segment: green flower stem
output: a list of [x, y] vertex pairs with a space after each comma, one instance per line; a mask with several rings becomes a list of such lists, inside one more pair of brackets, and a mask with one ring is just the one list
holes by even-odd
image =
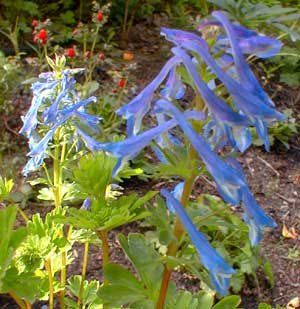
[[27, 309], [27, 307], [25, 303], [19, 296], [14, 293], [15, 292], [10, 291], [9, 294], [14, 300], [21, 309]]
[[[156, 309], [163, 309], [165, 304], [166, 297], [172, 272], [172, 268], [165, 264], [164, 263], [164, 268], [163, 275], [160, 292], [156, 306]], [[178, 244], [185, 232], [180, 220], [177, 215], [174, 228], [174, 234], [176, 241], [171, 242], [168, 247], [167, 252], [167, 256], [175, 256], [177, 252], [178, 248]], [[186, 179], [181, 199], [181, 203], [185, 208], [188, 204], [190, 195], [192, 191], [194, 182], [197, 176], [196, 170], [191, 164], [190, 169], [191, 173], [189, 178]], [[198, 111], [204, 110], [205, 106], [201, 96], [198, 94], [195, 99], [195, 106]], [[190, 144], [189, 149], [189, 157], [191, 163], [199, 156], [196, 151]], [[194, 126], [199, 133], [202, 129], [202, 123], [198, 123]]]
[[[90, 52], [90, 58], [92, 59], [94, 52], [94, 51], [96, 44], [99, 31], [100, 27], [97, 23], [97, 25], [96, 30]], [[89, 67], [88, 73], [86, 75], [86, 79], [85, 81], [86, 83], [91, 81], [92, 77], [92, 74], [95, 66], [94, 61], [90, 61], [89, 64], [92, 64]]]
[[[163, 277], [159, 296], [158, 301], [156, 305], [156, 309], [163, 309], [165, 302], [169, 285], [172, 269], [165, 263], [164, 268]], [[176, 238], [176, 243], [175, 241], [171, 242], [168, 248], [167, 252], [167, 256], [175, 256], [178, 249], [178, 243], [184, 234], [184, 230], [179, 218], [177, 216], [176, 218], [174, 230], [174, 234]], [[181, 202], [184, 207], [187, 206], [196, 176], [197, 175], [193, 174], [185, 181]], [[195, 152], [192, 148], [193, 152]]]
[[89, 244], [88, 240], [86, 243], [85, 241], [84, 254], [83, 263], [82, 272], [80, 288], [79, 296], [78, 297], [77, 304], [79, 307], [82, 299], [82, 298], [84, 290], [84, 282], [86, 275], [88, 260]]
[[[54, 195], [55, 207], [57, 209], [61, 208], [62, 198], [63, 171], [63, 166], [65, 158], [66, 150], [66, 142], [62, 139], [62, 147], [60, 143], [61, 141], [61, 129], [59, 128], [56, 132], [54, 137], [55, 145], [54, 152], [53, 173], [53, 191]], [[65, 309], [64, 297], [65, 298], [66, 274], [67, 254], [65, 250], [61, 254], [61, 283], [62, 289], [60, 292], [60, 308]], [[63, 227], [61, 233], [63, 237], [64, 235]]]
[[62, 289], [60, 292], [60, 308], [64, 309], [65, 308], [64, 297], [65, 299], [65, 295], [66, 277], [66, 273], [67, 255], [66, 251], [63, 251], [61, 254], [61, 283]]
[[62, 189], [61, 170], [61, 161], [60, 157], [61, 151], [59, 143], [60, 139], [60, 130], [59, 128], [55, 134], [55, 139], [54, 137], [55, 143], [54, 153], [53, 170], [53, 192], [54, 196], [55, 208], [57, 209], [61, 207], [61, 202], [62, 198], [61, 193]]
[[[98, 231], [98, 235], [101, 239], [102, 243], [102, 268], [103, 270], [107, 263], [109, 263], [109, 251], [108, 238], [108, 234], [106, 230], [102, 230], [104, 231]], [[103, 274], [103, 284], [104, 284], [108, 283]]]
[[46, 260], [45, 265], [46, 269], [48, 273], [49, 287], [49, 309], [54, 309], [54, 302], [53, 285], [53, 279], [51, 263], [51, 259], [50, 257]]
[[28, 222], [29, 219], [25, 212], [18, 206], [17, 209], [24, 220], [26, 222]]

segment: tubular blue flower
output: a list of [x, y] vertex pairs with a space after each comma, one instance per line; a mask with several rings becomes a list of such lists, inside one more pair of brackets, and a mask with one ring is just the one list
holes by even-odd
[[198, 44], [192, 41], [182, 40], [183, 41], [177, 40], [176, 34], [176, 30], [166, 29], [165, 34], [166, 38], [180, 46], [196, 53], [207, 63], [220, 80], [221, 80], [232, 96], [235, 104], [248, 118], [255, 127], [260, 138], [261, 138], [265, 145], [266, 150], [269, 150], [269, 141], [267, 133], [267, 125], [275, 120], [283, 120], [284, 116], [282, 113], [278, 112], [271, 106], [269, 102], [265, 102], [259, 97], [254, 94], [247, 89], [245, 89], [243, 85], [234, 80], [223, 71], [217, 64], [213, 58], [205, 48], [203, 48]]
[[[181, 199], [185, 183], [184, 181], [180, 182], [179, 182], [175, 187], [173, 191], [171, 191], [172, 196], [178, 200], [179, 201], [181, 201]], [[174, 208], [172, 203], [171, 203], [168, 198], [166, 202], [167, 208], [168, 208], [170, 212], [175, 213], [177, 213], [176, 212], [175, 208]]]
[[[260, 58], [269, 58], [275, 56], [280, 50], [282, 46], [282, 42], [276, 39], [263, 35], [259, 34], [252, 30], [236, 24], [231, 24], [232, 29], [238, 41], [238, 45], [241, 50], [243, 54], [253, 54]], [[222, 24], [218, 21], [209, 21], [201, 23], [198, 27], [198, 30], [201, 31], [208, 26], [215, 26], [222, 27]], [[219, 36], [215, 46], [218, 50], [218, 46], [225, 48], [229, 48], [229, 40], [220, 36]]]
[[49, 107], [44, 109], [43, 114], [43, 124], [47, 124], [55, 122], [59, 110], [59, 106], [63, 99], [65, 99], [64, 104], [67, 100], [71, 105], [72, 101], [72, 98], [70, 98], [69, 94], [76, 82], [76, 81], [73, 77], [69, 77], [66, 72], [63, 72], [63, 76], [60, 85], [61, 90], [54, 101]]
[[[211, 14], [216, 18], [217, 18], [224, 28], [227, 34], [230, 41], [235, 64], [239, 80], [243, 87], [253, 94], [257, 95], [266, 105], [274, 106], [274, 104], [269, 97], [262, 88], [259, 83], [243, 56], [241, 48], [239, 46], [238, 40], [235, 34], [234, 29], [232, 25], [226, 16], [223, 11], [216, 11]], [[280, 44], [279, 49], [282, 48]]]
[[241, 187], [247, 186], [246, 185], [243, 175], [232, 167], [228, 165], [214, 153], [201, 137], [192, 127], [181, 112], [176, 107], [166, 100], [162, 99], [156, 102], [156, 111], [167, 112], [171, 113], [177, 121], [179, 125], [186, 135], [197, 152], [204, 162], [208, 170], [213, 177], [217, 185], [218, 190], [226, 202], [236, 205], [241, 201]]
[[217, 292], [221, 295], [226, 295], [228, 290], [230, 277], [235, 274], [235, 270], [225, 261], [221, 255], [219, 255], [215, 249], [211, 247], [211, 246], [202, 233], [199, 232], [191, 220], [181, 204], [175, 197], [166, 190], [162, 188], [161, 195], [165, 197], [168, 203], [172, 204], [173, 207], [190, 237], [192, 242], [196, 249], [201, 261], [205, 268], [209, 271], [211, 280], [213, 285]]
[[190, 57], [180, 48], [173, 48], [172, 51], [175, 55], [181, 58], [198, 91], [202, 96], [209, 110], [212, 117], [218, 125], [224, 134], [226, 134], [229, 141], [232, 147], [237, 148], [243, 152], [250, 146], [251, 142], [251, 136], [249, 131], [247, 127], [250, 123], [245, 116], [233, 111], [227, 104], [214, 94], [214, 92], [205, 84], [201, 78]]
[[264, 228], [274, 228], [277, 226], [275, 222], [272, 218], [265, 214], [263, 210], [260, 207], [255, 200], [253, 196], [248, 188], [243, 188], [242, 197], [243, 203], [245, 207], [244, 220], [249, 226], [249, 236], [252, 246], [256, 246], [260, 241], [262, 237], [262, 233]]
[[[245, 211], [244, 212], [243, 218], [245, 222], [249, 227], [249, 237], [252, 246], [256, 246], [260, 242], [263, 233], [263, 229], [268, 228], [274, 228], [277, 226], [274, 220], [267, 215], [261, 208], [257, 203], [253, 196], [248, 187], [244, 187], [242, 190], [242, 199], [244, 206]], [[235, 158], [231, 157], [227, 157], [226, 162], [242, 173], [242, 168], [239, 162]]]
[[177, 57], [173, 57], [166, 63], [160, 72], [148, 86], [143, 90], [132, 100], [127, 104], [123, 106], [116, 111], [117, 114], [124, 117], [127, 121], [127, 136], [136, 135], [140, 131], [141, 123], [143, 118], [145, 114], [149, 111], [150, 107], [151, 100], [155, 91], [165, 79], [171, 69], [179, 63], [179, 59]]
[[[27, 176], [29, 172], [34, 170], [41, 165], [46, 155], [46, 151], [51, 140], [56, 130], [66, 122], [70, 120], [72, 124], [76, 123], [76, 118], [96, 130], [96, 122], [99, 121], [99, 117], [90, 115], [85, 111], [84, 106], [92, 102], [96, 101], [96, 97], [91, 97], [84, 100], [81, 100], [74, 90], [75, 80], [73, 77], [67, 75], [74, 73], [74, 70], [66, 70], [61, 72], [61, 79], [56, 77], [54, 73], [42, 73], [39, 77], [45, 80], [44, 82], [39, 81], [33, 84], [32, 88], [34, 94], [31, 106], [28, 112], [23, 119], [23, 126], [20, 132], [26, 135], [29, 139], [30, 152], [27, 154], [31, 158], [26, 165], [23, 170], [24, 175]], [[36, 135], [33, 134], [39, 124], [41, 126], [46, 126], [46, 134], [38, 141]], [[43, 114], [39, 123], [38, 114], [41, 109]]]
[[83, 202], [81, 208], [82, 209], [84, 209], [88, 211], [91, 210], [92, 200], [91, 198], [86, 198]]
[[[177, 125], [177, 121], [174, 119], [172, 119], [146, 131], [138, 135], [132, 136], [122, 141], [118, 142], [105, 143], [101, 143], [92, 138], [85, 133], [78, 127], [76, 129], [78, 133], [82, 138], [86, 145], [86, 147], [92, 151], [97, 151], [102, 150], [111, 154], [118, 158], [117, 164], [114, 168], [113, 173], [114, 178], [116, 176], [119, 170], [125, 162], [133, 158], [156, 137], [164, 132], [169, 130]], [[192, 111], [187, 112], [183, 115], [184, 119], [186, 117], [201, 120], [205, 119], [205, 115], [203, 113]]]
[[37, 117], [38, 111], [41, 105], [44, 104], [45, 100], [49, 98], [53, 88], [60, 82], [58, 81], [53, 81], [51, 82], [44, 83], [38, 82], [34, 83], [32, 86], [34, 97], [33, 97], [31, 105], [26, 115], [21, 117], [23, 122], [23, 125], [19, 132], [20, 134], [24, 134], [28, 137], [30, 137], [33, 132], [36, 128], [38, 121]]
[[161, 95], [169, 100], [175, 99], [179, 100], [180, 99], [184, 96], [185, 92], [185, 88], [181, 80], [176, 72], [176, 66], [174, 66], [170, 71], [168, 80], [167, 81], [165, 87], [160, 93]]
[[[162, 150], [162, 149], [169, 148], [175, 145], [180, 145], [182, 144], [179, 138], [178, 138], [171, 133], [167, 132], [164, 132], [164, 133], [160, 135], [156, 138], [157, 146], [154, 147], [154, 151], [158, 159], [163, 163], [167, 163], [168, 160], [166, 158]], [[158, 125], [160, 125], [166, 122], [166, 118], [164, 114], [158, 113], [156, 116]]]

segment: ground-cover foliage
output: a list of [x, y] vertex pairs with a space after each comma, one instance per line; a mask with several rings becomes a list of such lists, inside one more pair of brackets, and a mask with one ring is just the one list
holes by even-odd
[[[175, 46], [171, 48], [172, 55], [155, 79], [137, 96], [117, 110], [117, 114], [127, 120], [127, 136], [106, 132], [101, 124], [102, 120], [93, 107], [97, 99], [85, 88], [80, 86], [74, 77], [84, 70], [66, 67], [66, 57], [46, 58], [50, 71], [42, 73], [32, 85], [33, 97], [31, 107], [23, 119], [23, 126], [20, 132], [29, 139], [29, 159], [23, 171], [25, 176], [32, 175], [31, 184], [39, 186], [39, 198], [54, 203], [53, 209], [43, 219], [39, 213], [28, 218], [22, 209], [16, 205], [10, 193], [13, 185], [12, 181], [0, 178], [1, 199], [9, 205], [1, 213], [1, 262], [0, 293], [9, 293], [22, 308], [29, 308], [35, 300], [47, 300], [50, 307], [75, 308], [238, 308], [241, 298], [235, 295], [225, 296], [230, 292], [239, 293], [247, 275], [254, 275], [260, 265], [273, 283], [268, 263], [255, 256], [264, 229], [276, 227], [276, 223], [260, 207], [251, 193], [241, 167], [236, 159], [238, 152], [244, 152], [252, 143], [251, 129], [255, 131], [267, 151], [271, 147], [267, 129], [275, 122], [284, 120], [284, 115], [276, 110], [272, 101], [264, 91], [243, 56], [250, 54], [266, 58], [274, 56], [281, 47], [281, 42], [231, 22], [223, 11], [215, 11], [212, 15], [213, 22], [205, 22], [200, 25], [202, 36], [181, 30], [162, 28], [161, 34]], [[159, 162], [155, 168], [161, 178], [175, 177], [177, 184], [172, 190], [163, 187], [160, 192], [150, 191], [143, 196], [122, 194], [121, 184], [124, 179], [141, 174], [142, 170], [129, 167], [128, 163], [150, 145]], [[119, 243], [135, 269], [133, 273], [124, 267], [110, 262], [109, 232], [121, 226], [141, 219], [148, 233], [118, 234]], [[173, 269], [181, 269], [200, 279], [201, 291], [195, 294], [176, 290], [175, 284], [170, 280]], [[86, 281], [89, 244], [99, 245], [102, 256], [103, 280]], [[214, 180], [217, 189], [224, 202], [219, 197], [203, 194], [195, 199], [190, 197], [195, 181], [202, 175], [209, 181]], [[84, 247], [83, 268], [81, 274], [67, 278], [67, 269], [74, 259], [72, 248], [80, 242]], [[26, 227], [14, 229], [14, 221], [18, 210], [26, 222]], [[44, 48], [48, 35], [43, 27], [36, 33]], [[84, 77], [86, 83], [92, 82], [92, 63]], [[232, 213], [227, 204], [238, 210], [243, 209], [242, 218]], [[183, 102], [187, 91], [193, 92], [193, 99]], [[76, 51], [68, 48], [67, 56], [74, 59]], [[126, 82], [121, 78], [118, 85], [122, 91]], [[104, 17], [98, 12], [95, 18], [101, 23]], [[144, 119], [149, 116], [156, 120], [150, 123]], [[55, 306], [55, 294], [60, 304]], [[261, 304], [259, 308], [268, 308], [267, 304]]]

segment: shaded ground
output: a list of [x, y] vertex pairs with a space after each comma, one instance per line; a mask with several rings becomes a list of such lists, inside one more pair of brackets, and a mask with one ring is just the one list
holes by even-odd
[[[299, 137], [294, 137], [290, 142], [289, 150], [278, 144], [272, 147], [271, 152], [267, 153], [261, 148], [253, 147], [239, 158], [244, 168], [251, 189], [262, 208], [276, 220], [278, 226], [274, 231], [266, 232], [261, 245], [261, 254], [270, 260], [274, 271], [275, 285], [272, 289], [267, 285], [263, 273], [257, 272], [261, 288], [255, 287], [251, 281], [246, 285], [243, 291], [244, 308], [254, 309], [259, 301], [265, 301], [273, 305], [277, 304], [285, 306], [290, 299], [300, 295], [300, 237], [289, 239], [282, 236], [283, 223], [289, 228], [294, 227], [296, 232], [300, 233], [300, 141]], [[133, 33], [138, 44], [129, 44], [129, 48], [134, 52], [137, 63], [136, 75], [132, 77], [132, 84], [136, 83], [139, 91], [157, 74], [168, 55], [168, 47], [159, 36], [158, 28], [151, 28], [147, 25], [139, 24]], [[20, 139], [14, 132], [17, 132], [21, 124], [19, 116], [28, 108], [30, 100], [28, 93], [21, 93], [15, 97], [14, 104], [16, 111], [9, 119], [5, 118], [4, 129], [11, 138], [10, 141], [18, 145], [24, 150], [24, 139]], [[287, 107], [293, 109], [295, 118], [300, 114], [300, 100], [297, 89], [290, 89], [274, 82], [265, 85], [270, 94], [276, 94], [273, 98], [281, 110]], [[90, 254], [90, 261], [87, 274], [88, 278], [101, 278], [101, 258], [100, 249], [92, 248]], [[111, 257], [113, 261], [131, 267], [115, 239], [116, 233], [110, 233], [111, 247]], [[198, 289], [198, 281], [180, 273], [174, 273], [173, 277], [177, 283], [178, 288], [194, 291]], [[68, 271], [78, 273], [81, 268], [82, 254], [82, 247], [77, 246], [74, 250], [78, 258]], [[132, 224], [121, 229], [124, 234], [141, 230], [137, 224]], [[138, 181], [132, 185], [137, 190], [151, 188], [156, 184], [145, 184]], [[15, 308], [3, 295], [0, 299], [0, 308]], [[35, 208], [28, 211], [36, 212]], [[17, 155], [12, 153], [8, 157]], [[201, 188], [207, 184], [201, 184]]]

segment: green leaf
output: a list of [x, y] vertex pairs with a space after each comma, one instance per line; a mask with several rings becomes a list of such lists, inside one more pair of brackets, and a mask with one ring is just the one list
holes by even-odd
[[140, 234], [130, 233], [127, 240], [124, 235], [121, 234], [117, 237], [124, 251], [135, 267], [148, 291], [151, 293], [151, 299], [156, 299], [157, 294], [160, 288], [161, 281], [163, 268], [162, 264], [159, 260], [160, 256], [153, 248], [153, 247], [148, 245], [144, 236]]
[[125, 304], [134, 302], [142, 300], [145, 298], [145, 293], [141, 291], [135, 289], [133, 290], [129, 287], [128, 287], [121, 285], [105, 285], [100, 288], [98, 295], [103, 301], [108, 306], [121, 306]]
[[265, 303], [261, 303], [258, 305], [258, 309], [272, 309], [272, 306]]
[[144, 294], [144, 290], [143, 286], [133, 274], [128, 270], [117, 264], [114, 264], [110, 263], [105, 266], [104, 270], [104, 274], [105, 278], [109, 281], [109, 283], [113, 285], [115, 284], [122, 285], [129, 288], [133, 290], [138, 290], [143, 292]]
[[228, 296], [219, 301], [213, 308], [214, 309], [231, 309], [238, 308], [239, 304], [241, 303], [241, 299], [240, 296], [232, 295], [230, 296]]
[[272, 265], [268, 259], [262, 266], [262, 268], [267, 277], [269, 282], [270, 282], [271, 287], [274, 287], [275, 282], [273, 270]]
[[197, 308], [198, 309], [208, 309], [212, 308], [214, 301], [214, 294], [204, 291], [202, 291], [198, 293], [198, 300], [199, 304]]
[[[98, 298], [97, 293], [99, 289], [99, 282], [95, 280], [93, 280], [89, 282], [86, 280], [84, 280], [83, 285], [83, 292], [81, 300], [81, 302], [83, 306], [87, 306], [88, 304], [92, 304]], [[68, 280], [68, 285], [67, 287], [74, 296], [79, 297], [82, 278], [81, 276], [77, 275], [76, 275]]]

